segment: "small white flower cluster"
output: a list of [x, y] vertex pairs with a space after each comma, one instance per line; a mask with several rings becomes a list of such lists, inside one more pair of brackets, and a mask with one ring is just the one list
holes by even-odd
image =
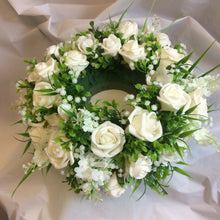
[[[82, 182], [86, 181], [87, 183], [91, 183], [96, 184], [99, 186], [103, 186], [104, 184], [108, 182], [112, 174], [112, 172], [108, 170], [111, 169], [115, 169], [116, 165], [115, 164], [111, 162], [111, 159], [105, 158], [100, 158], [91, 153], [89, 153], [80, 156], [80, 161], [79, 159], [78, 166], [74, 170], [76, 173], [76, 177], [80, 179]], [[90, 192], [90, 184], [88, 184], [82, 186], [84, 192]]]
[[98, 117], [93, 113], [92, 113], [85, 109], [79, 109], [79, 114], [78, 112], [77, 117], [80, 121], [81, 118], [83, 122], [82, 128], [84, 132], [92, 132], [97, 128], [99, 124], [98, 123], [99, 117]]
[[203, 77], [196, 78], [190, 79], [182, 79], [183, 83], [184, 83], [185, 91], [190, 92], [194, 91], [199, 87], [203, 88], [204, 94], [204, 96], [208, 97], [215, 91], [217, 86], [219, 82], [219, 74], [211, 76], [212, 75], [207, 75]]

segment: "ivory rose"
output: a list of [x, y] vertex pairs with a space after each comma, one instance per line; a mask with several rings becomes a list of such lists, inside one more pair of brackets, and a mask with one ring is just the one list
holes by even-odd
[[47, 143], [50, 135], [51, 130], [46, 128], [40, 127], [32, 127], [29, 131], [29, 135], [33, 143], [37, 143], [41, 145], [43, 145]]
[[166, 47], [161, 49], [160, 61], [160, 65], [162, 65], [166, 67], [181, 60], [184, 56], [183, 54], [178, 53], [178, 51], [177, 50], [170, 47]]
[[104, 56], [109, 56], [107, 55], [113, 56], [113, 57], [117, 55], [119, 50], [120, 50], [121, 46], [121, 40], [114, 35], [115, 34], [110, 34], [108, 38], [104, 38], [102, 43], [101, 46], [104, 50], [105, 51], [101, 54]]
[[138, 138], [143, 140], [146, 141], [152, 142], [158, 139], [162, 136], [162, 127], [160, 121], [158, 121], [155, 112], [149, 112], [146, 110], [138, 106], [137, 105], [131, 114], [128, 118], [128, 119], [130, 123], [127, 128], [127, 131], [131, 134]]
[[87, 59], [86, 55], [85, 55], [80, 52], [76, 50], [70, 50], [72, 51], [65, 52], [64, 55], [66, 58], [65, 64], [71, 69], [72, 69], [75, 74], [75, 76], [77, 79], [81, 71], [85, 69], [89, 64], [89, 61], [88, 63]]
[[27, 79], [28, 79], [29, 82], [38, 81], [48, 81], [48, 77], [51, 77], [53, 73], [57, 74], [59, 71], [58, 66], [57, 68], [56, 61], [52, 58], [51, 58], [46, 62], [41, 62], [35, 65], [33, 72], [30, 72]]
[[169, 84], [165, 84], [161, 89], [157, 98], [161, 105], [161, 110], [164, 111], [178, 111], [181, 107], [185, 106], [183, 111], [187, 111], [189, 108], [191, 104], [191, 99], [190, 95], [185, 92], [181, 87], [181, 85], [168, 83]]
[[122, 22], [119, 26], [118, 28], [118, 32], [119, 32], [123, 34], [123, 39], [129, 39], [129, 37], [133, 36], [131, 35], [137, 36], [138, 32], [138, 27], [137, 23], [129, 21], [124, 21], [126, 22]]
[[125, 143], [124, 130], [120, 127], [118, 125], [114, 124], [109, 121], [106, 121], [95, 129], [92, 134], [91, 139], [91, 148], [94, 154], [100, 157], [107, 157], [107, 158], [115, 156], [117, 154], [122, 151], [124, 143]]
[[156, 34], [156, 37], [159, 42], [162, 48], [163, 47], [170, 47], [171, 45], [171, 41], [169, 40], [169, 36], [167, 34], [163, 33], [160, 33], [160, 32]]
[[173, 75], [172, 74], [168, 74], [168, 71], [167, 71], [165, 66], [161, 65], [159, 65], [159, 66], [151, 78], [155, 80], [159, 83], [163, 85], [168, 84], [166, 83], [171, 83], [173, 79]]
[[52, 89], [50, 83], [46, 82], [39, 82], [35, 84], [35, 87], [33, 93], [33, 105], [37, 107], [38, 106], [42, 106], [46, 108], [50, 108], [58, 101], [58, 97], [57, 95], [53, 95], [49, 96], [49, 95], [46, 96], [44, 95], [45, 93], [37, 91], [37, 90], [48, 89]]
[[106, 194], [109, 196], [116, 197], [116, 198], [121, 196], [125, 191], [125, 189], [120, 186], [117, 179], [116, 173], [114, 173], [111, 177], [109, 181], [108, 181], [106, 185], [109, 190]]
[[132, 163], [129, 166], [129, 172], [130, 176], [135, 178], [138, 179], [143, 179], [151, 170], [152, 161], [148, 158], [144, 156], [141, 154], [139, 154], [138, 157], [137, 161], [135, 163], [132, 159], [130, 162]]
[[70, 161], [71, 166], [74, 162], [73, 153], [71, 149], [71, 146], [68, 147], [70, 147], [70, 151], [68, 151], [62, 147], [61, 142], [57, 143], [53, 140], [57, 137], [59, 137], [65, 142], [69, 140], [65, 137], [66, 136], [60, 134], [59, 131], [54, 130], [54, 131], [51, 135], [48, 145], [45, 149], [45, 151], [48, 157], [51, 164], [57, 169], [61, 169], [67, 166], [67, 165]]
[[189, 94], [191, 96], [192, 100], [190, 108], [191, 107], [198, 105], [196, 109], [192, 112], [192, 114], [196, 114], [195, 118], [196, 117], [199, 118], [203, 116], [207, 118], [208, 117], [208, 113], [207, 102], [205, 98], [203, 98], [203, 93], [204, 93], [202, 88], [197, 88], [195, 91]]
[[75, 44], [76, 46], [82, 53], [87, 55], [91, 53], [92, 52], [87, 51], [87, 48], [91, 48], [93, 51], [97, 45], [98, 42], [92, 34], [86, 34], [88, 35], [83, 36], [85, 35], [79, 37], [76, 41]]
[[46, 51], [45, 55], [48, 59], [53, 53], [57, 58], [61, 55], [59, 53], [60, 45], [60, 44], [56, 45], [53, 45], [47, 48]]
[[126, 43], [125, 43], [119, 52], [122, 57], [124, 58], [125, 62], [129, 64], [130, 68], [133, 70], [135, 69], [134, 64], [134, 62], [136, 62], [140, 59], [145, 59], [146, 57], [146, 55], [145, 50], [143, 45], [139, 45], [137, 41], [135, 40], [130, 40]]

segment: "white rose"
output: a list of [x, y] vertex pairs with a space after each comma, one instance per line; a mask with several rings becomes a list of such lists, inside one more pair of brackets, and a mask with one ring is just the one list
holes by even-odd
[[125, 189], [121, 187], [119, 183], [118, 182], [117, 177], [115, 172], [111, 177], [109, 181], [108, 181], [106, 185], [109, 190], [106, 194], [109, 196], [115, 197], [116, 198], [121, 196], [125, 191]]
[[191, 104], [191, 98], [189, 94], [188, 94], [184, 91], [183, 90], [180, 85], [168, 83], [169, 84], [165, 84], [161, 89], [159, 93], [159, 97], [157, 97], [157, 98], [161, 105], [161, 110], [164, 111], [178, 111], [181, 107], [185, 106], [183, 111], [187, 111], [189, 108]]
[[162, 47], [170, 47], [171, 45], [171, 41], [169, 40], [169, 36], [167, 34], [163, 33], [159, 33], [161, 32], [157, 33], [156, 37]]
[[54, 59], [50, 58], [47, 62], [41, 62], [35, 65], [33, 72], [30, 72], [28, 76], [28, 80], [29, 82], [36, 81], [48, 81], [48, 77], [51, 77], [53, 73], [57, 74], [59, 72], [59, 68], [57, 67], [56, 62]]
[[41, 144], [37, 143], [35, 143], [34, 146], [34, 155], [32, 159], [34, 162], [35, 163], [39, 166], [37, 167], [44, 167], [48, 165], [49, 164], [49, 160], [47, 155], [45, 151], [43, 146]]
[[62, 120], [57, 113], [52, 113], [54, 114], [46, 115], [44, 118], [48, 123], [51, 127], [59, 127], [59, 121]]
[[162, 65], [166, 67], [181, 60], [184, 56], [183, 54], [177, 53], [179, 52], [175, 49], [168, 47], [164, 48], [161, 49], [161, 54], [160, 59], [161, 57], [160, 64], [161, 65]]
[[71, 166], [74, 162], [74, 160], [72, 150], [70, 145], [70, 151], [64, 150], [61, 144], [63, 143], [57, 143], [53, 140], [57, 137], [60, 137], [64, 142], [68, 141], [68, 139], [60, 134], [59, 131], [54, 131], [51, 135], [48, 145], [45, 149], [45, 151], [48, 157], [51, 164], [57, 169], [61, 169], [67, 166], [67, 165], [70, 161]]
[[138, 42], [135, 40], [129, 40], [128, 42], [124, 44], [122, 48], [119, 52], [122, 56], [124, 58], [125, 62], [129, 64], [130, 68], [133, 70], [135, 69], [134, 64], [134, 62], [136, 62], [140, 59], [145, 59], [146, 57], [146, 55], [145, 50], [143, 45], [138, 45]]
[[191, 107], [198, 105], [196, 109], [192, 112], [192, 114], [196, 114], [198, 116], [194, 116], [199, 118], [203, 116], [207, 118], [208, 117], [208, 113], [207, 102], [205, 98], [203, 98], [204, 93], [202, 88], [197, 88], [195, 91], [189, 94], [191, 96], [192, 100], [190, 108]]
[[47, 143], [49, 139], [50, 133], [50, 129], [49, 129], [42, 127], [31, 127], [31, 129], [29, 131], [29, 135], [33, 143], [37, 143], [41, 145], [43, 145]]
[[62, 119], [63, 118], [65, 120], [67, 120], [69, 117], [64, 110], [70, 110], [71, 109], [71, 105], [67, 103], [68, 104], [62, 104], [58, 106], [58, 113]]
[[128, 118], [128, 119], [130, 123], [127, 129], [128, 132], [136, 137], [145, 141], [149, 141], [152, 142], [158, 139], [162, 136], [162, 127], [160, 121], [158, 121], [155, 112], [150, 112], [150, 113], [146, 110], [145, 110], [138, 106], [137, 105], [131, 114]]
[[85, 69], [89, 64], [89, 61], [88, 63], [87, 59], [86, 55], [85, 55], [80, 52], [76, 50], [70, 50], [72, 51], [65, 52], [64, 55], [66, 58], [65, 64], [76, 73], [75, 77], [78, 78], [79, 75], [81, 71]]
[[57, 58], [61, 55], [59, 54], [60, 44], [56, 45], [53, 45], [47, 48], [46, 51], [45, 55], [48, 59], [50, 56], [50, 55], [54, 54]]
[[93, 52], [96, 47], [98, 42], [92, 34], [88, 34], [84, 36], [80, 36], [76, 41], [75, 44], [80, 51], [84, 54], [88, 54], [92, 53], [87, 51], [87, 48], [91, 48]]
[[91, 139], [91, 148], [94, 154], [100, 157], [107, 157], [107, 158], [115, 156], [117, 154], [122, 151], [124, 143], [125, 143], [124, 130], [120, 127], [118, 125], [114, 124], [109, 121], [106, 121], [95, 129], [92, 134]]
[[104, 50], [105, 51], [101, 54], [104, 56], [108, 56], [109, 55], [114, 57], [115, 56], [116, 56], [121, 47], [121, 40], [114, 35], [115, 34], [110, 34], [108, 38], [104, 38], [102, 43], [101, 46]]
[[130, 176], [135, 178], [138, 179], [143, 179], [146, 175], [146, 174], [150, 172], [151, 170], [152, 161], [148, 158], [144, 156], [141, 153], [138, 157], [137, 161], [135, 163], [132, 159], [131, 162], [131, 164], [129, 166], [129, 172]]
[[165, 66], [161, 65], [159, 65], [159, 66], [155, 72], [152, 77], [152, 79], [157, 80], [155, 81], [163, 85], [164, 85], [168, 83], [171, 83], [173, 79], [173, 75], [172, 74], [168, 74], [168, 71], [167, 71]]
[[52, 89], [51, 85], [49, 83], [45, 82], [39, 82], [35, 84], [35, 87], [33, 93], [33, 105], [37, 107], [38, 105], [41, 106], [48, 108], [50, 108], [56, 103], [58, 99], [58, 95], [46, 96], [44, 95], [45, 93], [37, 91], [37, 90], [48, 89]]
[[118, 28], [118, 32], [122, 33], [123, 35], [123, 39], [127, 39], [132, 36], [132, 35], [137, 36], [138, 32], [138, 27], [137, 23], [129, 21], [127, 21], [122, 23], [121, 23]]

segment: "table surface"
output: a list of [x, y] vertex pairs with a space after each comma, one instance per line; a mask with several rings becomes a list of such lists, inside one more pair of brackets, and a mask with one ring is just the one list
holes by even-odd
[[[122, 0], [54, 0], [0, 0], [0, 51], [1, 55], [0, 64], [0, 141], [0, 219], [33, 220], [102, 219], [149, 219], [153, 220], [182, 219], [204, 220], [209, 219], [220, 219], [220, 154], [216, 153], [216, 149], [209, 146], [199, 146], [192, 141], [190, 144], [191, 154], [185, 158], [191, 164], [184, 168], [192, 177], [191, 179], [175, 173], [168, 190], [169, 196], [162, 197], [149, 190], [140, 201], [136, 201], [141, 194], [143, 187], [139, 188], [135, 194], [130, 198], [131, 190], [129, 189], [119, 199], [103, 196], [104, 201], [95, 205], [93, 201], [89, 201], [68, 191], [68, 186], [62, 183], [62, 175], [56, 170], [52, 169], [46, 177], [41, 175], [41, 172], [36, 172], [23, 183], [12, 199], [11, 193], [23, 175], [22, 164], [26, 163], [32, 157], [28, 154], [22, 157], [24, 146], [12, 137], [25, 129], [21, 126], [11, 126], [19, 117], [12, 107], [16, 102], [17, 97], [15, 85], [16, 80], [24, 78], [26, 71], [26, 66], [22, 59], [36, 57], [41, 60], [46, 48], [51, 45], [67, 39], [76, 33], [87, 29], [90, 20], [94, 20], [98, 24], [107, 21], [110, 13], [113, 19], [118, 18], [127, 6], [130, 1]], [[187, 45], [189, 51], [196, 49], [192, 59], [196, 59], [211, 43], [220, 33], [220, 0], [158, 0], [152, 12], [161, 18], [161, 28], [165, 27], [173, 20], [181, 15], [186, 14], [183, 18], [178, 21], [169, 29], [168, 33], [173, 43], [178, 39]], [[144, 21], [152, 2], [148, 0], [136, 0], [123, 19], [134, 20], [141, 26]], [[217, 41], [216, 44], [204, 58], [199, 66], [202, 69], [207, 70], [220, 63], [220, 45]], [[220, 122], [219, 112], [213, 112], [214, 125], [211, 131], [220, 140], [219, 132]], [[210, 103], [216, 102], [215, 108], [220, 108], [220, 103], [219, 99], [220, 89], [218, 88], [215, 94], [210, 97]], [[220, 69], [212, 73], [217, 75]]]

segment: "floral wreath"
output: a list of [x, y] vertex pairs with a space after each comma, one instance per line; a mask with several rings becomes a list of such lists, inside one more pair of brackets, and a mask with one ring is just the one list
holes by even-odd
[[[144, 194], [147, 186], [163, 195], [167, 194], [165, 187], [169, 186], [165, 181], [176, 172], [191, 177], [179, 165], [187, 165], [183, 158], [189, 147], [187, 142], [192, 136], [200, 144], [206, 144], [217, 143], [209, 133], [208, 129], [213, 122], [208, 115], [209, 109], [206, 99], [214, 90], [217, 84], [218, 77], [209, 74], [220, 65], [205, 73], [195, 75], [193, 71], [202, 58], [214, 43], [193, 63], [190, 58], [193, 53], [186, 54], [186, 46], [180, 42], [173, 47], [166, 33], [170, 26], [162, 33], [158, 28], [158, 18], [155, 18], [151, 24], [147, 24], [147, 18], [142, 29], [139, 29], [137, 23], [130, 21], [121, 22], [128, 8], [125, 10], [118, 22], [112, 20], [101, 29], [95, 27], [92, 20], [88, 30], [75, 35], [71, 40], [47, 48], [43, 61], [38, 63], [36, 59], [24, 61], [29, 64], [26, 78], [17, 82], [17, 89], [22, 93], [17, 107], [23, 119], [16, 123], [24, 123], [27, 127], [26, 131], [19, 134], [25, 137], [27, 142], [24, 153], [32, 149], [33, 157], [30, 163], [23, 166], [26, 170], [23, 178], [16, 188], [13, 194], [24, 180], [37, 169], [46, 169], [47, 173], [51, 167], [61, 170], [61, 174], [65, 176], [65, 181], [75, 193], [82, 193], [90, 199], [99, 197], [101, 188], [107, 195], [118, 197], [125, 192], [127, 185], [133, 186], [132, 195], [141, 184], [145, 186]], [[110, 102], [106, 101], [93, 104], [90, 101], [91, 96], [105, 89], [120, 89], [130, 93], [125, 97], [126, 105], [134, 108], [130, 113], [123, 105], [119, 111], [120, 104], [114, 100]]]

